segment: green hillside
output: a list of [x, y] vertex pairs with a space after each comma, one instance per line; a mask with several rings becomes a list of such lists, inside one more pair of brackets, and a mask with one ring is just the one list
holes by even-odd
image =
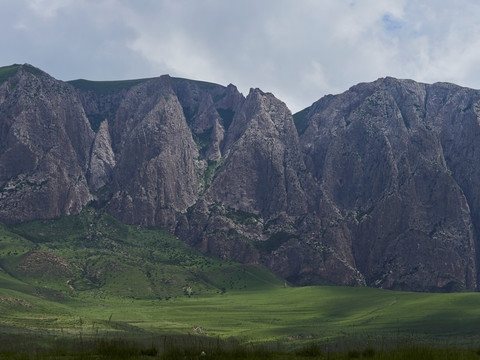
[[0, 353], [12, 347], [17, 349], [27, 342], [55, 346], [61, 338], [74, 343], [104, 339], [126, 339], [165, 347], [166, 337], [203, 344], [214, 342], [260, 343], [290, 351], [312, 343], [341, 350], [353, 347], [391, 347], [416, 344], [425, 344], [476, 347], [480, 334], [480, 293], [432, 294], [388, 291], [368, 288], [330, 287], [285, 287], [283, 282], [259, 265], [243, 265], [203, 255], [162, 230], [124, 225], [107, 215], [88, 208], [81, 215], [46, 221], [36, 221], [13, 226], [0, 225]]
[[161, 300], [185, 295], [189, 296], [221, 293], [227, 291], [263, 288], [284, 283], [268, 271], [260, 267], [222, 261], [202, 254], [183, 243], [163, 230], [124, 225], [108, 215], [87, 208], [82, 214], [48, 221], [36, 221], [8, 227], [0, 226], [0, 266], [6, 273], [19, 280], [31, 285], [58, 292], [58, 296], [67, 297], [98, 297], [102, 298], [114, 296], [140, 299], [144, 298]]
[[6, 81], [7, 79], [15, 74], [20, 66], [21, 65], [15, 64], [13, 65], [0, 67], [0, 85]]
[[91, 91], [95, 93], [102, 94], [112, 93], [123, 90], [127, 90], [134, 86], [146, 81], [150, 80], [152, 78], [144, 78], [142, 79], [124, 80], [102, 81], [95, 81], [80, 79], [68, 81], [68, 83], [81, 90], [86, 91]]

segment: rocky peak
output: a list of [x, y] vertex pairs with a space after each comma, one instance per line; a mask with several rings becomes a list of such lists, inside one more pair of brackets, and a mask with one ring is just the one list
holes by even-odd
[[[468, 288], [475, 287], [476, 280], [475, 265], [476, 259], [470, 207], [464, 191], [453, 172], [450, 159], [459, 156], [448, 151], [449, 156], [445, 155], [446, 143], [442, 134], [451, 132], [452, 113], [463, 123], [472, 115], [462, 115], [462, 104], [475, 103], [478, 93], [463, 94], [470, 99], [451, 101], [459, 96], [459, 87], [419, 84], [412, 81], [387, 78], [368, 84], [361, 84], [342, 94], [315, 103], [306, 115], [308, 126], [301, 138], [308, 167], [350, 226], [354, 237], [352, 244], [356, 267], [366, 276], [367, 285], [416, 289], [435, 288], [446, 288], [457, 282]], [[451, 267], [449, 271], [437, 262], [440, 258]], [[473, 131], [478, 125], [470, 124], [469, 128]], [[461, 136], [453, 142], [462, 143]], [[446, 246], [447, 242], [455, 246]]]
[[182, 106], [186, 120], [194, 136], [194, 139], [199, 148], [201, 157], [206, 160], [217, 161], [223, 156], [224, 150], [224, 138], [227, 131], [239, 106], [244, 100], [243, 95], [239, 93], [236, 87], [230, 84], [227, 88], [222, 86], [210, 83], [175, 78], [173, 82], [174, 89]]
[[127, 93], [118, 110], [113, 127], [113, 148], [118, 154], [113, 180], [113, 196], [108, 208], [114, 215], [126, 222], [150, 225], [159, 224], [170, 227], [176, 213], [184, 211], [195, 202], [201, 187], [201, 183], [197, 168], [198, 150], [187, 123], [181, 106], [168, 78], [157, 78], [136, 86]]
[[29, 65], [21, 65], [17, 71], [2, 84], [3, 92], [3, 100], [0, 106], [0, 140], [2, 144], [0, 148], [0, 220], [7, 222], [13, 222], [78, 213], [91, 199], [85, 176], [89, 158], [89, 151], [93, 135], [79, 100], [70, 86], [54, 79], [45, 73]]
[[87, 177], [90, 188], [95, 192], [106, 185], [111, 182], [113, 174], [113, 170], [116, 164], [115, 155], [113, 151], [112, 146], [108, 122], [106, 118], [100, 125], [93, 142], [90, 160], [90, 164]]
[[162, 226], [202, 251], [248, 263], [262, 263], [290, 281], [299, 284], [337, 284], [428, 291], [472, 290], [477, 288], [480, 258], [480, 152], [480, 92], [445, 83], [425, 84], [388, 77], [356, 85], [342, 94], [326, 96], [293, 117], [284, 103], [271, 94], [253, 88], [245, 98], [235, 87], [163, 76], [157, 78], [108, 82], [73, 81], [65, 84], [29, 65], [16, 65], [0, 69], [0, 221], [14, 222], [79, 213], [93, 198], [106, 211], [127, 223]]

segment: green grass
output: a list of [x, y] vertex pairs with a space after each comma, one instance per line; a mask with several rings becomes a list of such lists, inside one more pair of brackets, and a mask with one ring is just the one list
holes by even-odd
[[15, 64], [8, 66], [0, 67], [0, 85], [2, 84], [15, 74], [20, 66], [21, 65]]
[[87, 91], [91, 91], [95, 93], [102, 94], [112, 93], [117, 92], [123, 90], [127, 90], [134, 86], [142, 83], [152, 79], [153, 78], [144, 78], [140, 79], [127, 80], [109, 81], [93, 81], [82, 79], [68, 81], [68, 83], [72, 85], [76, 88], [80, 90]]
[[291, 239], [295, 239], [296, 237], [295, 235], [284, 231], [281, 231], [270, 236], [267, 240], [260, 242], [261, 241], [254, 243], [254, 246], [258, 249], [262, 251], [269, 252], [273, 251], [278, 248], [284, 243]]
[[[160, 229], [149, 229], [121, 224], [110, 216], [91, 208], [79, 215], [46, 221], [37, 221], [11, 226], [0, 225], [0, 351], [18, 353], [22, 344], [28, 343], [28, 349], [46, 345], [45, 354], [56, 349], [59, 339], [68, 343], [68, 351], [78, 351], [79, 343], [107, 341], [100, 346], [107, 347], [119, 339], [128, 340], [133, 346], [132, 358], [149, 356], [141, 352], [154, 345], [161, 354], [167, 354], [166, 339], [171, 342], [171, 355], [188, 356], [203, 346], [214, 347], [227, 358], [235, 358], [234, 353], [253, 358], [314, 358], [328, 350], [340, 354], [338, 358], [370, 357], [375, 358], [404, 358], [413, 351], [438, 359], [438, 348], [459, 349], [464, 359], [478, 354], [473, 349], [480, 348], [480, 293], [432, 294], [388, 291], [379, 289], [324, 286], [285, 288], [282, 280], [258, 265], [244, 265], [203, 255]], [[196, 344], [193, 350], [188, 346]]]
[[[8, 332], [16, 344], [27, 341], [32, 347], [37, 337], [54, 349], [59, 339], [78, 345], [79, 341], [99, 345], [111, 355], [118, 355], [119, 349], [129, 349], [132, 358], [142, 357], [142, 351], [153, 347], [167, 358], [192, 356], [206, 349], [211, 358], [251, 358], [324, 358], [330, 352], [329, 358], [429, 359], [477, 358], [478, 343], [479, 294], [428, 294], [406, 293], [360, 288], [326, 287], [283, 288], [273, 286], [266, 290], [261, 289], [198, 297], [180, 297], [169, 300], [136, 300], [117, 297], [102, 299], [86, 298], [73, 298], [55, 302], [26, 294], [25, 289], [16, 281], [3, 275], [0, 293], [0, 334]], [[18, 290], [4, 289], [5, 284]]]
[[[360, 338], [396, 342], [411, 339], [439, 344], [453, 339], [456, 345], [468, 345], [478, 338], [480, 330], [480, 293], [433, 294], [392, 292], [366, 288], [318, 287], [284, 288], [272, 283], [266, 289], [258, 288], [246, 291], [232, 291], [221, 294], [173, 297], [169, 299], [135, 299], [118, 296], [95, 297], [91, 296], [64, 297], [56, 300], [37, 293], [36, 288], [0, 272], [0, 306], [2, 313], [1, 319], [4, 324], [29, 328], [38, 328], [54, 332], [61, 328], [86, 335], [97, 333], [99, 328], [120, 334], [175, 334], [179, 335], [192, 334], [224, 338], [234, 337], [244, 342], [282, 342], [300, 344], [311, 340], [336, 343]], [[74, 325], [78, 319], [82, 319], [82, 325]]]
[[[254, 288], [272, 282], [279, 284], [283, 283], [263, 267], [227, 262], [202, 254], [160, 229], [150, 229], [122, 224], [112, 217], [89, 208], [77, 216], [64, 217], [56, 220], [30, 222], [8, 227], [0, 225], [0, 265], [6, 272], [27, 283], [37, 286], [52, 289], [70, 296], [118, 296], [132, 298], [163, 299], [186, 295], [216, 294], [227, 291]], [[255, 276], [250, 275], [257, 271], [261, 272]]]
[[[125, 80], [101, 81], [95, 81], [80, 79], [68, 81], [68, 83], [72, 85], [76, 88], [83, 91], [91, 91], [95, 93], [101, 94], [105, 94], [117, 92], [123, 90], [127, 90], [134, 86], [153, 79], [154, 78], [143, 78], [139, 79]], [[189, 80], [180, 78], [171, 78], [175, 81], [183, 81], [190, 82], [195, 84], [201, 88], [208, 89], [212, 89], [216, 87], [221, 86], [216, 84], [207, 82], [193, 80]], [[1, 79], [1, 68], [0, 69], [0, 81]]]
[[214, 83], [203, 81], [188, 79], [176, 77], [172, 77], [172, 81], [180, 83], [183, 82], [194, 84], [200, 88], [204, 90], [212, 90], [219, 87], [224, 88], [224, 86]]

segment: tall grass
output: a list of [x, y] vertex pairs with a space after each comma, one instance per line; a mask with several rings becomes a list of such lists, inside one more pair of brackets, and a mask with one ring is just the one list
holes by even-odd
[[30, 342], [26, 339], [7, 349], [4, 342], [0, 344], [0, 360], [34, 360], [53, 359], [60, 360], [119, 359], [123, 360], [130, 359], [189, 360], [225, 360], [298, 359], [347, 359], [412, 360], [419, 359], [423, 360], [436, 359], [480, 359], [480, 350], [473, 348], [439, 347], [411, 344], [407, 347], [399, 347], [391, 349], [383, 349], [372, 346], [364, 347], [359, 346], [345, 350], [334, 349], [325, 343], [310, 343], [295, 349], [287, 349], [278, 345], [255, 345], [241, 344], [234, 339], [224, 340], [199, 337], [184, 336], [180, 337], [160, 337], [141, 342], [124, 339], [98, 339], [85, 341], [81, 339], [72, 340], [58, 339], [51, 343], [41, 346], [35, 341]]

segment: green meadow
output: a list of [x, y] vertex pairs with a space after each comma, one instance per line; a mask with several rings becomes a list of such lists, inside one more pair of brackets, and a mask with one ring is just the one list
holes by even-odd
[[405, 341], [415, 339], [428, 343], [465, 345], [474, 344], [480, 334], [480, 294], [427, 294], [394, 292], [363, 288], [326, 287], [274, 288], [227, 292], [221, 295], [183, 296], [168, 300], [146, 299], [132, 299], [117, 297], [99, 299], [83, 297], [49, 300], [35, 290], [1, 274], [0, 304], [2, 312], [2, 326], [33, 331], [45, 331], [57, 335], [96, 336], [100, 333], [111, 336], [200, 335], [224, 339], [234, 337], [243, 343], [297, 343], [312, 340], [335, 343], [356, 338], [371, 341]]
[[451, 293], [435, 294], [388, 291], [378, 289], [325, 286], [307, 287], [284, 286], [284, 282], [259, 265], [246, 265], [225, 261], [199, 253], [160, 229], [148, 229], [125, 225], [94, 209], [88, 209], [79, 216], [0, 227], [0, 359], [63, 358], [94, 358], [105, 355], [117, 358], [122, 354], [130, 358], [196, 358], [204, 350], [210, 358], [335, 358], [480, 358], [480, 293]]

